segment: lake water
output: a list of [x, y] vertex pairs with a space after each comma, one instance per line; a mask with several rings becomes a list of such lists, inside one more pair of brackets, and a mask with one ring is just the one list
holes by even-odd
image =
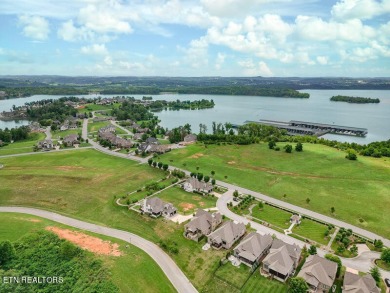
[[[264, 119], [284, 121], [296, 120], [367, 128], [369, 133], [365, 138], [335, 135], [325, 135], [324, 138], [366, 144], [370, 142], [390, 139], [390, 91], [380, 90], [302, 90], [310, 95], [309, 99], [276, 98], [272, 97], [238, 96], [206, 95], [152, 95], [154, 100], [162, 99], [169, 100], [188, 100], [213, 99], [216, 105], [213, 109], [197, 110], [163, 111], [155, 114], [162, 120], [160, 124], [164, 127], [170, 128], [190, 123], [194, 132], [199, 132], [199, 123], [206, 124], [210, 131], [212, 122], [230, 122], [236, 124], [241, 124], [246, 120], [255, 120]], [[334, 95], [340, 95], [379, 98], [382, 102], [378, 104], [351, 104], [340, 102], [332, 102], [328, 100]], [[27, 102], [50, 98], [60, 98], [60, 96], [53, 96], [38, 95], [27, 98], [4, 100], [0, 101], [0, 112], [11, 109], [12, 105], [20, 106]], [[5, 122], [0, 120], [0, 128], [12, 127], [11, 121]], [[143, 95], [128, 95], [141, 99]], [[114, 95], [100, 95], [110, 97]], [[84, 96], [88, 98], [97, 96]], [[26, 121], [20, 122], [26, 124]]]

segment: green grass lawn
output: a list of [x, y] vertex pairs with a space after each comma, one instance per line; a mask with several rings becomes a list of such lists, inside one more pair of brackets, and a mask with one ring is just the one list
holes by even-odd
[[76, 128], [78, 129], [70, 129], [63, 131], [58, 130], [50, 132], [52, 133], [52, 137], [53, 139], [64, 138], [69, 135], [72, 134], [78, 134], [82, 132], [82, 129], [80, 128]]
[[6, 146], [0, 147], [0, 156], [6, 155], [17, 154], [22, 153], [33, 152], [34, 146], [39, 141], [44, 139], [46, 134], [42, 133], [31, 133], [29, 138], [25, 140], [21, 141], [19, 141], [9, 144]]
[[305, 238], [316, 241], [317, 242], [324, 245], [327, 245], [330, 239], [329, 237], [325, 237], [325, 231], [329, 229], [328, 228], [327, 226], [311, 220], [309, 219], [302, 219], [301, 224], [299, 225], [295, 225], [292, 231], [294, 233], [304, 237]]
[[88, 133], [95, 132], [97, 132], [99, 129], [108, 125], [110, 125], [110, 122], [108, 121], [93, 122], [89, 121], [88, 126]]
[[186, 192], [181, 188], [177, 186], [174, 186], [156, 195], [158, 197], [165, 201], [172, 203], [178, 210], [179, 214], [184, 214], [186, 215], [194, 213], [198, 208], [202, 208], [202, 209], [215, 207], [216, 205], [217, 198], [211, 196], [203, 196], [199, 194]]
[[[216, 179], [239, 185], [312, 210], [330, 216], [337, 218], [377, 233], [386, 237], [390, 237], [390, 219], [385, 212], [381, 212], [384, 206], [390, 206], [390, 198], [389, 194], [390, 186], [390, 160], [385, 158], [378, 159], [374, 158], [359, 156], [357, 161], [352, 161], [345, 159], [345, 152], [321, 145], [304, 144], [304, 151], [300, 153], [294, 151], [290, 154], [269, 150], [267, 143], [243, 146], [235, 145], [226, 145], [222, 146], [195, 144], [182, 149], [174, 150], [161, 156], [161, 161], [169, 161], [172, 166], [183, 167], [195, 173], [197, 166], [204, 175], [208, 175], [214, 169]], [[330, 211], [331, 206], [336, 208], [333, 216]], [[310, 204], [306, 203], [306, 198], [310, 198]]]
[[259, 271], [257, 269], [245, 284], [241, 291], [243, 293], [261, 292], [262, 293], [286, 293], [288, 288], [286, 284], [279, 282], [275, 280], [270, 280], [260, 275]]
[[256, 205], [252, 210], [252, 216], [266, 222], [284, 229], [287, 229], [290, 225], [290, 218], [292, 214], [288, 212], [272, 206], [265, 204], [262, 210], [258, 207], [258, 202], [256, 201]]
[[111, 105], [97, 105], [92, 103], [90, 104], [86, 104], [84, 108], [79, 108], [78, 111], [80, 113], [88, 112], [92, 111], [103, 110], [108, 110], [108, 112], [110, 112], [109, 110], [111, 110], [113, 106]]
[[250, 270], [251, 269], [243, 264], [242, 264], [238, 267], [233, 266], [229, 261], [227, 264], [221, 265], [215, 273], [215, 277], [216, 276], [225, 282], [226, 282], [238, 289], [241, 289], [252, 273]]
[[[149, 183], [155, 182], [166, 175], [163, 171], [128, 160], [106, 155], [91, 149], [75, 151], [37, 154], [38, 155], [0, 159], [0, 163], [4, 164], [5, 168], [0, 169], [0, 205], [16, 205], [29, 206], [51, 210], [82, 220], [131, 232], [157, 243], [161, 240], [177, 242], [180, 253], [170, 255], [199, 291], [203, 290], [218, 266], [220, 259], [227, 253], [223, 251], [202, 251], [202, 244], [183, 238], [184, 224], [179, 225], [168, 220], [160, 219], [155, 219], [130, 211], [125, 207], [117, 206], [115, 202], [117, 198], [142, 187]], [[129, 287], [132, 282], [126, 282]], [[134, 276], [139, 274], [136, 270]], [[131, 274], [131, 270], [126, 273]]]
[[[111, 277], [116, 286], [123, 292], [176, 292], [176, 291], [163, 272], [153, 259], [140, 249], [125, 242], [120, 240], [84, 231], [80, 232], [100, 238], [104, 240], [119, 244], [119, 248], [124, 255], [118, 257], [110, 256], [95, 256], [102, 260], [112, 273]], [[75, 231], [80, 231], [80, 230], [66, 226], [41, 218], [24, 214], [8, 213], [0, 213], [0, 241], [9, 240], [12, 242], [16, 241], [28, 233], [35, 232], [42, 230], [49, 226], [52, 226], [69, 229]], [[127, 244], [130, 247], [126, 248]]]
[[387, 263], [382, 260], [377, 260], [376, 263], [377, 266], [384, 270], [390, 271], [390, 263]]

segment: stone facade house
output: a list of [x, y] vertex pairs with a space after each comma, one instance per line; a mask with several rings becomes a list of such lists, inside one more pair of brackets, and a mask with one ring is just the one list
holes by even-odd
[[71, 134], [67, 136], [63, 139], [63, 144], [68, 147], [70, 147], [80, 143], [79, 140], [78, 135], [76, 134]]
[[54, 148], [54, 144], [52, 140], [41, 140], [43, 141], [39, 141], [37, 145], [38, 149], [47, 150], [53, 149]]
[[197, 140], [197, 135], [195, 134], [190, 134], [186, 135], [183, 139], [183, 141], [178, 144], [182, 145], [187, 145], [195, 143]]
[[203, 235], [207, 236], [208, 235], [215, 230], [218, 225], [222, 222], [222, 215], [218, 212], [210, 213], [199, 208], [195, 216], [189, 223], [185, 225], [185, 229], [184, 236], [191, 240], [198, 241]]
[[240, 260], [244, 264], [254, 269], [258, 266], [263, 257], [268, 253], [273, 240], [270, 234], [265, 235], [261, 235], [255, 232], [252, 232], [246, 236], [234, 249], [234, 256]]
[[208, 183], [200, 181], [196, 178], [192, 177], [187, 180], [187, 181], [183, 183], [183, 189], [188, 192], [192, 192], [196, 191], [198, 192], [209, 193], [213, 191], [213, 186], [212, 184], [208, 182]]
[[302, 277], [306, 282], [312, 292], [328, 292], [332, 286], [335, 280], [337, 271], [337, 263], [321, 257], [317, 255], [310, 255], [306, 260], [306, 261], [298, 275], [298, 277]]
[[156, 197], [152, 197], [144, 200], [141, 204], [141, 209], [140, 207], [141, 212], [149, 215], [152, 217], [157, 218], [161, 216], [168, 217], [166, 218], [171, 217], [177, 213], [177, 209], [170, 203], [167, 203]]
[[246, 228], [244, 224], [231, 221], [228, 221], [224, 223], [223, 222], [222, 226], [217, 229], [213, 232], [208, 235], [208, 242], [213, 248], [218, 249], [224, 248], [225, 249], [230, 249], [236, 241], [237, 241], [246, 233]]
[[262, 268], [263, 270], [271, 275], [276, 279], [284, 283], [293, 273], [298, 264], [301, 253], [301, 249], [296, 245], [288, 244], [278, 239], [274, 239], [268, 255], [264, 258]]

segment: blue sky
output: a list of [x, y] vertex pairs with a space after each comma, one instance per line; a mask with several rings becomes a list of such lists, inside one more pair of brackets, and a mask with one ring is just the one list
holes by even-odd
[[390, 77], [390, 0], [342, 0], [338, 1], [322, 0], [168, 0], [24, 0], [0, 0], [0, 75], [41, 74], [116, 76], [120, 75], [159, 76], [317, 76]]

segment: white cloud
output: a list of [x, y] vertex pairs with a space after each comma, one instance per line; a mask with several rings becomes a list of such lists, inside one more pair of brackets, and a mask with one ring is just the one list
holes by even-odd
[[226, 58], [226, 54], [218, 52], [215, 64], [215, 68], [218, 70], [220, 70], [225, 61]]
[[261, 61], [256, 64], [257, 63], [254, 63], [252, 59], [248, 59], [244, 60], [238, 61], [238, 65], [244, 69], [244, 75], [251, 76], [262, 76], [266, 77], [273, 76], [272, 72], [265, 62]]
[[323, 65], [327, 65], [329, 60], [330, 59], [326, 56], [317, 56], [317, 58], [316, 59], [319, 64]]
[[81, 52], [84, 54], [91, 55], [107, 55], [108, 53], [108, 51], [104, 44], [95, 44], [88, 46], [84, 46], [81, 48]]
[[35, 16], [23, 15], [19, 17], [19, 22], [24, 26], [23, 30], [23, 34], [27, 37], [32, 38], [32, 39], [41, 41], [46, 40], [50, 32], [49, 25], [48, 21], [44, 18], [39, 16]]
[[374, 0], [342, 0], [336, 3], [332, 8], [331, 13], [334, 18], [342, 20], [349, 19], [370, 19], [376, 16], [390, 13], [390, 0], [384, 0], [380, 1]]
[[77, 20], [87, 28], [95, 32], [102, 33], [133, 33], [133, 30], [130, 25], [127, 21], [121, 20], [121, 7], [113, 2], [108, 2], [112, 4], [107, 7], [106, 5], [101, 6], [89, 5], [86, 7], [81, 9]]

